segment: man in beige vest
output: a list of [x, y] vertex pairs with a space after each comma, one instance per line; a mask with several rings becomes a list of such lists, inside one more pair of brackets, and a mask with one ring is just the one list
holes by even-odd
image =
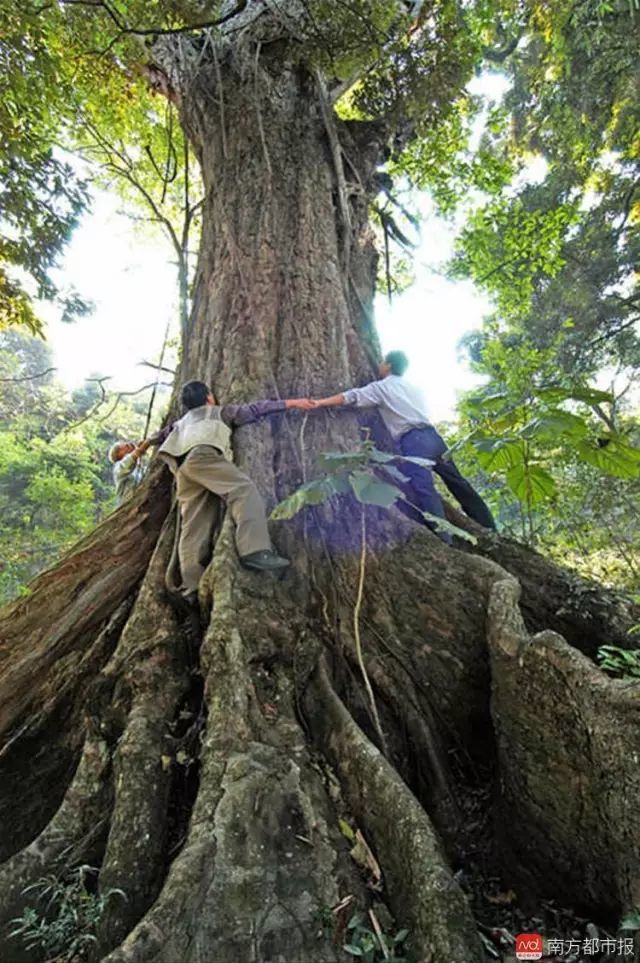
[[312, 404], [305, 399], [278, 401], [260, 401], [248, 404], [219, 406], [207, 385], [197, 380], [183, 385], [181, 399], [187, 414], [152, 438], [152, 443], [159, 445], [159, 456], [167, 462], [176, 479], [176, 494], [180, 509], [180, 534], [178, 548], [183, 596], [193, 598], [204, 570], [203, 553], [203, 537], [207, 542], [211, 526], [211, 493], [223, 499], [236, 525], [235, 539], [240, 561], [244, 567], [258, 571], [278, 571], [287, 567], [290, 561], [277, 555], [272, 548], [268, 530], [264, 503], [255, 485], [232, 461], [231, 442], [231, 428], [249, 423], [267, 415], [292, 408], [308, 410]]

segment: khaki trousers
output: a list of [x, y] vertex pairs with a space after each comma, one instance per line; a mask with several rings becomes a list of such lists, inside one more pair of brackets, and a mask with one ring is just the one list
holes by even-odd
[[242, 556], [271, 547], [264, 503], [253, 482], [217, 449], [211, 446], [198, 446], [191, 450], [176, 472], [176, 493], [181, 515], [180, 536], [178, 550], [183, 592], [188, 593], [196, 590], [206, 564], [203, 555], [203, 540], [207, 541], [209, 548], [213, 517], [211, 493], [223, 499], [236, 525], [235, 537], [238, 554]]

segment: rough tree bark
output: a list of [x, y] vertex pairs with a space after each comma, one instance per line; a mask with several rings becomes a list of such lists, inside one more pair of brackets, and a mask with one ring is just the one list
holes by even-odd
[[[465, 800], [481, 775], [494, 794], [485, 814], [498, 813], [495, 849], [504, 859], [505, 885], [516, 879], [521, 897], [556, 897], [608, 920], [639, 902], [637, 787], [639, 685], [609, 680], [588, 660], [598, 643], [621, 639], [636, 614], [595, 586], [583, 597], [604, 616], [583, 642], [585, 614], [564, 595], [567, 576], [537, 556], [494, 536], [472, 552], [449, 548], [397, 514], [366, 510], [367, 570], [360, 628], [386, 743], [379, 746], [355, 657], [353, 611], [360, 545], [360, 507], [345, 499], [272, 529], [275, 543], [294, 563], [282, 580], [245, 572], [237, 565], [230, 520], [225, 520], [199, 594], [205, 624], [200, 645], [171, 606], [162, 585], [173, 529], [168, 476], [158, 467], [140, 492], [0, 617], [0, 734], [2, 738], [0, 808], [0, 959], [17, 963], [30, 959], [5, 928], [29, 900], [24, 887], [64, 862], [100, 865], [100, 888], [121, 887], [128, 899], [112, 901], [100, 925], [94, 958], [114, 963], [343, 960], [344, 926], [352, 909], [385, 902], [397, 928], [407, 926], [412, 959], [434, 963], [475, 963], [485, 959], [468, 898], [454, 875], [474, 845], [465, 819]], [[155, 52], [181, 102], [182, 121], [201, 162], [206, 194], [193, 315], [179, 375], [208, 381], [223, 401], [322, 394], [371, 377], [376, 348], [371, 313], [376, 258], [366, 214], [387, 135], [381, 124], [336, 121], [316, 73], [288, 60], [279, 21], [265, 11], [255, 26], [200, 40], [165, 41]], [[355, 445], [360, 427], [353, 414], [324, 412], [267, 420], [235, 432], [235, 459], [253, 476], [270, 505], [313, 474], [315, 452]], [[384, 888], [374, 893], [351, 859], [338, 819], [360, 829], [380, 864]], [[524, 585], [527, 630], [518, 612], [517, 579]], [[526, 861], [526, 873], [515, 873], [513, 855]], [[567, 867], [578, 864], [589, 885]]]

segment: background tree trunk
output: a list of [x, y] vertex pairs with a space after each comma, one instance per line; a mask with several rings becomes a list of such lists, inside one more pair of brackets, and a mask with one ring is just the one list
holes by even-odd
[[[513, 575], [533, 586], [546, 578], [561, 592], [562, 574], [535, 555], [495, 537], [478, 550], [496, 560], [449, 548], [394, 513], [366, 510], [367, 561], [360, 630], [386, 743], [379, 745], [355, 656], [353, 613], [360, 552], [361, 507], [344, 498], [272, 529], [276, 545], [294, 564], [282, 580], [245, 572], [237, 565], [230, 519], [226, 519], [199, 592], [206, 623], [200, 646], [170, 606], [162, 584], [172, 536], [168, 478], [159, 467], [137, 495], [3, 614], [0, 687], [2, 749], [2, 848], [0, 957], [17, 963], [28, 958], [3, 925], [29, 901], [24, 886], [70, 858], [100, 862], [100, 888], [121, 887], [128, 899], [111, 901], [99, 929], [95, 958], [112, 962], [343, 959], [346, 921], [354, 908], [388, 907], [391, 931], [406, 925], [413, 958], [438, 963], [482, 961], [483, 951], [460, 875], [477, 846], [472, 809], [482, 808], [484, 822], [511, 806], [509, 833], [486, 834], [497, 858], [526, 853], [533, 831], [538, 848], [517, 893], [559, 897], [610, 918], [635, 900], [640, 866], [623, 845], [638, 838], [638, 816], [620, 801], [637, 779], [621, 758], [638, 699], [638, 684], [617, 685], [565, 642], [530, 639], [518, 615]], [[372, 377], [376, 345], [371, 316], [376, 257], [366, 215], [386, 137], [381, 125], [337, 122], [328, 109], [318, 77], [284, 59], [276, 41], [264, 37], [249, 43], [220, 42], [190, 53], [199, 63], [180, 88], [183, 121], [202, 165], [205, 188], [202, 243], [194, 291], [194, 313], [179, 375], [208, 381], [222, 401], [323, 394]], [[235, 431], [235, 460], [253, 477], [270, 505], [313, 474], [315, 453], [357, 444], [359, 420], [345, 411], [279, 416]], [[608, 772], [624, 772], [623, 784], [608, 783], [605, 809], [597, 803], [603, 751], [584, 758], [568, 724], [554, 759], [558, 772], [572, 759], [589, 841], [556, 816], [553, 787], [534, 778], [543, 732], [552, 728], [554, 707], [574, 702], [574, 681], [597, 679], [581, 688], [579, 710], [601, 746], [614, 721], [619, 730]], [[574, 606], [561, 613], [547, 593], [526, 599], [534, 628], [561, 629], [575, 645], [583, 618]], [[573, 857], [592, 872], [612, 836], [597, 816], [626, 820], [607, 865], [606, 883], [585, 888], [565, 871]], [[545, 714], [530, 714], [515, 694], [539, 664], [554, 669], [554, 695]], [[382, 884], [356, 868], [338, 820], [360, 830], [380, 865]], [[583, 648], [591, 656], [613, 623], [620, 638], [632, 613], [593, 590], [609, 615]], [[186, 48], [175, 45], [158, 52], [176, 87]], [[562, 866], [553, 855], [559, 840], [564, 848]], [[562, 675], [559, 650], [573, 672]]]

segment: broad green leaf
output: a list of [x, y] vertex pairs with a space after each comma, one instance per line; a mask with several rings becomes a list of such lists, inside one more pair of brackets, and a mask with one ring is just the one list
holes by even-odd
[[572, 388], [568, 397], [569, 399], [583, 402], [587, 404], [610, 403], [614, 401], [613, 393], [593, 388], [585, 387], [583, 388]]
[[377, 463], [385, 464], [396, 459], [398, 456], [394, 454], [382, 451], [376, 448], [371, 448], [368, 453], [369, 459], [371, 461]]
[[349, 476], [347, 472], [342, 472], [330, 475], [329, 475], [326, 480], [336, 494], [351, 494], [351, 487], [349, 483]]
[[351, 468], [355, 468], [360, 465], [364, 464], [367, 460], [367, 453], [363, 451], [355, 452], [324, 452], [319, 455], [317, 461], [321, 470], [330, 471]]
[[388, 508], [402, 495], [401, 491], [394, 485], [381, 481], [368, 471], [357, 471], [351, 473], [349, 477], [350, 483], [356, 498], [362, 503], [370, 504]]
[[538, 465], [530, 465], [526, 466], [522, 461], [509, 470], [506, 477], [508, 486], [520, 501], [534, 506], [556, 495], [556, 485], [554, 479], [545, 469]]
[[490, 418], [490, 426], [493, 432], [497, 434], [502, 434], [511, 431], [521, 423], [523, 416], [523, 406], [518, 404], [509, 409]]
[[520, 431], [520, 435], [529, 440], [554, 440], [561, 436], [573, 438], [581, 438], [588, 434], [589, 427], [585, 420], [578, 415], [558, 409], [552, 409], [544, 414], [529, 421]]
[[506, 401], [510, 400], [508, 393], [501, 391], [499, 392], [492, 392], [487, 394], [475, 393], [467, 398], [467, 406], [474, 411], [481, 413], [491, 410], [498, 410]]
[[273, 520], [279, 520], [290, 519], [305, 506], [321, 504], [328, 500], [335, 492], [332, 486], [327, 479], [318, 479], [305, 484], [300, 487], [289, 496], [276, 505], [269, 516]]
[[541, 388], [536, 391], [536, 397], [541, 400], [555, 404], [567, 400], [571, 400], [580, 401], [587, 404], [595, 404], [605, 402], [611, 402], [614, 400], [613, 395], [609, 392], [584, 386], [561, 387], [553, 387]]
[[557, 404], [563, 401], [567, 400], [571, 397], [571, 393], [570, 389], [558, 386], [551, 386], [537, 389], [536, 394], [537, 399], [552, 404]]
[[487, 471], [508, 469], [519, 463], [523, 457], [523, 443], [518, 439], [513, 437], [493, 438], [486, 436], [478, 436], [472, 440], [473, 447], [475, 448], [478, 460], [483, 468]]
[[585, 440], [580, 442], [576, 446], [576, 451], [580, 459], [608, 474], [624, 479], [632, 479], [640, 477], [640, 450], [613, 439], [605, 447], [600, 447]]

